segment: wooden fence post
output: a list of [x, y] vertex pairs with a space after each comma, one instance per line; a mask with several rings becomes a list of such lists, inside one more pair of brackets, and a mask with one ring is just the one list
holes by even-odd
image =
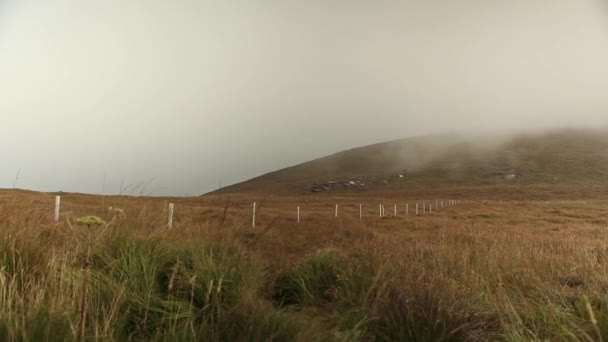
[[252, 228], [255, 228], [256, 224], [256, 202], [253, 203], [252, 221]]
[[173, 226], [173, 222], [174, 208], [175, 204], [173, 203], [169, 203], [168, 216], [168, 226], [170, 230]]
[[61, 196], [56, 196], [55, 199], [55, 204], [54, 219], [57, 224], [59, 222], [60, 212]]

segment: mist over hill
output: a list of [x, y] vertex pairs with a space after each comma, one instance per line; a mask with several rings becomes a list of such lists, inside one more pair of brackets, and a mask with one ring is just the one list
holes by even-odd
[[445, 134], [409, 138], [356, 148], [266, 174], [248, 181], [221, 189], [218, 193], [245, 192], [263, 192], [283, 194], [354, 192], [360, 191], [417, 189], [421, 188], [535, 185], [551, 186], [580, 185], [591, 186], [608, 184], [608, 128], [594, 129], [563, 129], [531, 133], [488, 135]]

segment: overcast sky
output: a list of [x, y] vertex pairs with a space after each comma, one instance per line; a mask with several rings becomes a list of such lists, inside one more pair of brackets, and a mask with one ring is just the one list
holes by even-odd
[[220, 178], [224, 185], [352, 147], [415, 135], [456, 130], [487, 130], [574, 125], [608, 125], [608, 14], [602, 0], [418, 0], [414, 1], [298, 0], [237, 1], [173, 0], [0, 0], [0, 188], [13, 186], [17, 170], [21, 169], [17, 187], [48, 191], [72, 191], [102, 193], [105, 173], [105, 193], [117, 193], [122, 179], [125, 185], [146, 183], [146, 194], [197, 195], [217, 188]]

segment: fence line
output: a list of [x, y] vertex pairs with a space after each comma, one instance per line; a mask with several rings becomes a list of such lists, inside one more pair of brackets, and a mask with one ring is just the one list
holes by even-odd
[[[175, 204], [174, 202], [168, 203], [167, 222], [168, 229], [173, 229]], [[61, 207], [61, 196], [55, 196], [54, 219], [55, 222], [59, 222]], [[455, 201], [457, 200], [440, 201], [436, 200], [436, 211], [438, 211], [437, 205], [445, 206], [453, 206], [462, 201]], [[257, 208], [257, 202], [253, 202], [252, 209], [252, 228], [256, 228]], [[379, 204], [379, 217], [382, 218], [386, 217], [386, 209], [384, 204]], [[301, 206], [298, 204], [296, 213], [297, 223], [301, 223]], [[393, 206], [393, 217], [399, 217], [399, 205], [395, 203]], [[363, 212], [363, 204], [359, 203], [359, 220], [362, 221], [364, 213]], [[420, 203], [416, 203], [415, 208], [416, 217], [420, 215]], [[335, 209], [334, 216], [339, 218], [339, 204], [335, 204]], [[409, 216], [409, 203], [405, 203], [405, 216]], [[428, 214], [433, 214], [433, 204], [430, 202], [428, 209], [429, 209]], [[422, 213], [426, 214], [426, 202], [422, 202]]]

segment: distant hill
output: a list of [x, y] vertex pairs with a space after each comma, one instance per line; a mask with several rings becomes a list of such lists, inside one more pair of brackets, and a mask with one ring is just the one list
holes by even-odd
[[453, 134], [416, 137], [356, 148], [263, 175], [241, 183], [226, 187], [213, 193], [258, 192], [277, 194], [334, 193], [372, 191], [400, 191], [424, 189], [505, 186], [582, 186], [587, 187], [608, 186], [608, 129], [569, 129], [546, 132], [494, 137], [475, 137]]

